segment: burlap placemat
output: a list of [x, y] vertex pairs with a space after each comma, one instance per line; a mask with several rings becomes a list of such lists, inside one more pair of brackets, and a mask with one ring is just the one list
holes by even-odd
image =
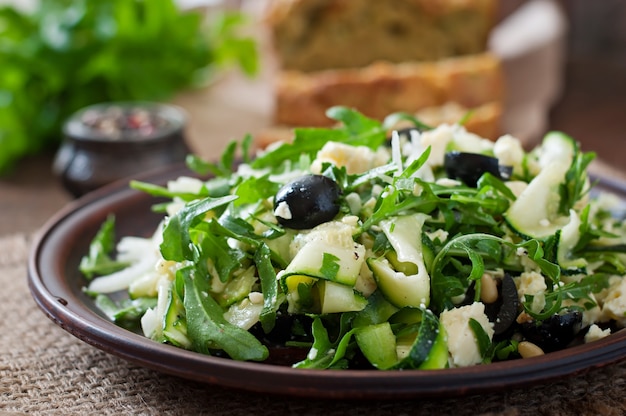
[[0, 414], [88, 414], [197, 415], [325, 415], [448, 415], [622, 415], [626, 414], [626, 363], [591, 372], [562, 382], [477, 396], [436, 400], [369, 401], [365, 402], [316, 400], [255, 394], [187, 381], [136, 366], [114, 356], [109, 355], [78, 340], [55, 325], [39, 310], [28, 291], [26, 263], [31, 239], [25, 235], [0, 236]]

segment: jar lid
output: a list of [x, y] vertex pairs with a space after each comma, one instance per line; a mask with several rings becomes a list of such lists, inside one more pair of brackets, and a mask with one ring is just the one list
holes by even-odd
[[167, 137], [183, 129], [187, 120], [185, 111], [181, 108], [173, 105], [154, 102], [140, 101], [131, 101], [127, 102], [112, 102], [100, 103], [88, 106], [76, 112], [64, 123], [63, 132], [66, 137], [76, 140], [103, 142], [129, 142], [152, 141]]

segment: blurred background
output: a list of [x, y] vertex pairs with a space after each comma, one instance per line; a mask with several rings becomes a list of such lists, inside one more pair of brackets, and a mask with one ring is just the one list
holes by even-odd
[[[227, 143], [249, 133], [265, 141], [284, 137], [276, 131], [277, 83], [283, 62], [266, 15], [271, 4], [266, 0], [220, 1], [194, 0], [178, 1], [69, 1], [1, 0], [0, 34], [0, 235], [38, 229], [46, 219], [72, 199], [51, 171], [52, 162], [62, 138], [60, 124], [73, 112], [86, 105], [107, 100], [155, 100], [178, 105], [187, 113], [186, 141], [195, 153], [207, 159], [219, 156]], [[498, 2], [485, 45], [486, 52], [495, 54], [502, 65], [503, 89], [498, 98], [503, 106], [495, 119], [500, 133], [513, 133], [531, 147], [549, 129], [563, 130], [581, 142], [584, 151], [597, 151], [604, 171], [613, 176], [621, 173], [626, 142], [624, 135], [626, 124], [626, 1], [618, 0], [589, 1], [583, 0], [509, 0]], [[113, 31], [114, 19], [126, 19], [127, 34]], [[134, 10], [122, 8], [121, 3], [137, 3]], [[92, 55], [82, 55], [93, 44]], [[90, 16], [78, 25], [79, 16]]]
[[561, 4], [569, 22], [567, 41], [567, 52], [563, 74], [565, 88], [562, 95], [550, 113], [550, 127], [568, 132], [579, 140], [584, 143], [586, 150], [595, 150], [604, 161], [621, 170], [626, 169], [624, 162], [626, 115], [626, 3], [619, 0], [611, 0], [599, 2], [591, 2], [583, 0], [562, 0]]

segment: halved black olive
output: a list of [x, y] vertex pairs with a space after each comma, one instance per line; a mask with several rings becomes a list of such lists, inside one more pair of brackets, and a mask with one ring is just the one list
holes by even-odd
[[295, 229], [309, 229], [333, 219], [338, 213], [340, 208], [339, 201], [342, 191], [338, 184], [332, 179], [322, 175], [309, 174], [296, 179], [282, 186], [276, 194], [274, 202], [274, 209], [278, 222], [285, 227]]
[[[508, 331], [515, 322], [519, 312], [519, 299], [517, 289], [513, 278], [506, 272], [498, 285], [498, 298], [494, 303], [485, 303], [485, 314], [494, 325], [493, 327], [495, 337]], [[462, 304], [470, 304], [474, 301], [475, 293], [475, 286], [473, 282], [468, 289]]]
[[519, 298], [516, 285], [512, 277], [508, 273], [503, 276], [501, 284], [499, 288], [500, 295], [498, 300], [499, 305], [494, 321], [494, 334], [497, 335], [501, 334], [508, 330], [515, 321], [519, 313]]
[[472, 187], [476, 187], [477, 182], [482, 175], [487, 172], [502, 180], [506, 180], [510, 179], [513, 167], [500, 165], [497, 158], [481, 154], [455, 151], [451, 151], [446, 153], [444, 157], [444, 167], [449, 178], [460, 180], [468, 186]]
[[553, 315], [545, 320], [538, 322], [533, 321], [524, 323], [521, 326], [522, 333], [527, 340], [539, 346], [546, 352], [550, 352], [563, 349], [574, 341], [582, 326], [582, 312], [577, 310], [570, 310], [563, 313]]

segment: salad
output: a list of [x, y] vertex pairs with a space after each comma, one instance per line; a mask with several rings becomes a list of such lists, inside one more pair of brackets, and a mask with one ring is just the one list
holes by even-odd
[[619, 200], [609, 194], [595, 194], [586, 170], [595, 154], [582, 151], [576, 141], [561, 132], [549, 132], [537, 147], [526, 152], [518, 139], [506, 134], [494, 142], [474, 135], [459, 124], [429, 127], [408, 114], [394, 113], [380, 123], [346, 107], [332, 107], [327, 115], [338, 122], [335, 128], [295, 128], [293, 142], [275, 144], [251, 157], [251, 137], [230, 144], [218, 162], [210, 163], [192, 155], [186, 162], [197, 175], [180, 177], [162, 186], [132, 180], [130, 186], [166, 200], [153, 206], [164, 217], [152, 236], [115, 236], [115, 219], [112, 214], [103, 224], [79, 266], [86, 279], [85, 291], [94, 297], [97, 306], [117, 324], [138, 330], [153, 340], [210, 355], [320, 369], [373, 368], [382, 370], [462, 367], [543, 354], [601, 338], [626, 325], [626, 230], [617, 216]]

